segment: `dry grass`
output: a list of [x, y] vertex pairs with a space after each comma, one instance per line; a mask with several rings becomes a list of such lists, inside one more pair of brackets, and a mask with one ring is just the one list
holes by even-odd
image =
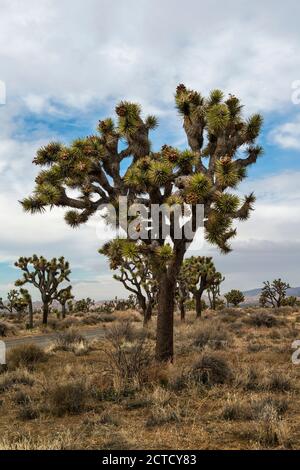
[[59, 344], [53, 345], [46, 361], [24, 359], [26, 355], [18, 353], [12, 370], [0, 373], [1, 427], [0, 449], [272, 449], [300, 448], [300, 434], [298, 427], [300, 416], [299, 387], [300, 367], [291, 363], [291, 344], [294, 338], [300, 337], [299, 322], [294, 321], [300, 314], [292, 309], [285, 309], [272, 312], [277, 321], [275, 327], [249, 322], [249, 318], [264, 311], [260, 309], [238, 309], [205, 312], [205, 318], [196, 321], [192, 311], [183, 326], [176, 317], [176, 358], [174, 364], [158, 365], [153, 358], [155, 339], [155, 321], [144, 332], [138, 314], [131, 312], [115, 312], [118, 317], [106, 339], [86, 345], [81, 354], [74, 354], [74, 345], [80, 344], [81, 339], [76, 331], [68, 328], [62, 334]]

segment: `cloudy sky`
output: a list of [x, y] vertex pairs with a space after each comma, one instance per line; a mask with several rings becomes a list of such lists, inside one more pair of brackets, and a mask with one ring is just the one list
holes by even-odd
[[300, 216], [299, 212], [300, 192], [300, 32], [299, 27], [300, 5], [297, 0], [275, 1], [213, 0], [209, 2], [169, 0], [84, 0], [0, 0], [0, 102], [4, 102], [4, 83], [6, 87], [6, 101], [0, 108], [0, 297], [12, 286], [18, 274], [12, 263], [21, 255], [42, 254], [47, 257], [64, 254], [70, 261], [73, 269], [72, 279], [76, 296], [87, 296], [102, 299], [125, 294], [120, 285], [112, 279], [105, 259], [97, 254], [97, 248], [112, 235], [96, 219], [77, 230], [66, 227], [60, 209], [43, 215], [30, 216], [23, 213], [17, 201], [30, 193], [37, 170], [31, 163], [37, 149], [51, 140], [59, 140], [67, 143], [76, 137], [92, 134], [98, 120], [111, 114], [115, 104], [120, 99], [135, 100], [141, 103], [146, 113], [150, 112], [159, 116], [160, 128], [152, 134], [153, 147], [157, 148], [165, 142], [184, 149], [185, 143], [180, 121], [174, 109], [173, 96], [177, 84], [181, 82], [206, 94], [214, 87], [238, 95], [245, 105], [245, 113], [262, 112], [265, 120], [261, 142], [265, 150], [264, 156], [251, 170], [240, 190], [246, 193], [254, 190], [257, 196], [256, 209], [249, 221], [239, 225], [238, 236], [233, 244], [234, 251], [226, 256], [220, 256], [216, 250], [204, 244], [202, 254], [213, 254], [217, 266], [226, 276], [224, 288], [250, 289], [260, 286], [263, 280], [281, 276], [295, 286], [300, 286]]

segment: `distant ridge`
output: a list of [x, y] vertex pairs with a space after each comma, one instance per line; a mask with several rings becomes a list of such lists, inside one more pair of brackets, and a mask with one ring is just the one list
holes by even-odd
[[[246, 296], [244, 297], [255, 297], [259, 296], [261, 292], [261, 288], [256, 288], [258, 289], [253, 289], [246, 291], [245, 291], [242, 293]], [[293, 296], [300, 297], [300, 287], [293, 287], [287, 290], [287, 295], [289, 296]]]

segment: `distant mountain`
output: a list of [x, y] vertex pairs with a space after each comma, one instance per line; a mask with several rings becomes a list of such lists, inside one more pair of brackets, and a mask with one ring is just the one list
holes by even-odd
[[[256, 288], [258, 289], [247, 290], [249, 291], [244, 291], [243, 293], [245, 297], [255, 297], [259, 296], [261, 292], [261, 288]], [[287, 295], [289, 296], [293, 296], [300, 297], [300, 287], [293, 287], [287, 290]]]

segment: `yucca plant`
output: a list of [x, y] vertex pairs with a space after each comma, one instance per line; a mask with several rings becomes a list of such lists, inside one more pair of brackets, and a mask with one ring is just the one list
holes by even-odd
[[[252, 193], [243, 200], [221, 198], [223, 194], [231, 194], [245, 176], [247, 167], [256, 162], [263, 149], [256, 145], [263, 119], [258, 114], [246, 119], [242, 116], [242, 106], [238, 98], [232, 95], [226, 98], [220, 90], [214, 90], [207, 98], [181, 84], [176, 89], [175, 99], [176, 107], [182, 119], [189, 149], [184, 151], [165, 145], [160, 151], [153, 152], [148, 132], [157, 126], [157, 120], [152, 116], [143, 118], [140, 106], [123, 100], [116, 108], [117, 122], [109, 118], [99, 122], [98, 134], [77, 140], [68, 147], [57, 143], [52, 143], [38, 151], [34, 164], [44, 167], [36, 180], [37, 186], [32, 196], [23, 200], [23, 208], [31, 213], [44, 211], [48, 207], [63, 207], [72, 209], [66, 215], [66, 220], [73, 228], [85, 222], [105, 203], [112, 203], [118, 210], [118, 196], [127, 196], [129, 204], [138, 202], [148, 210], [152, 204], [168, 203], [175, 198], [182, 206], [187, 202], [195, 208], [195, 204], [204, 204], [206, 239], [219, 247], [224, 254], [230, 252], [230, 240], [237, 234], [233, 226], [234, 219], [245, 220], [253, 207], [254, 197]], [[148, 240], [144, 240], [149, 258], [153, 266], [153, 274], [159, 282], [156, 356], [158, 360], [170, 360], [173, 356], [173, 329], [174, 297], [176, 282], [190, 239], [174, 237], [174, 227], [178, 222], [174, 214], [170, 219], [171, 242], [169, 255], [161, 248], [168, 242], [162, 234], [162, 222], [156, 230], [151, 231]], [[129, 157], [130, 161], [124, 174], [124, 161]], [[192, 210], [194, 232], [198, 227]], [[70, 195], [69, 189], [75, 189], [78, 197]], [[160, 256], [168, 257], [163, 262]]]

